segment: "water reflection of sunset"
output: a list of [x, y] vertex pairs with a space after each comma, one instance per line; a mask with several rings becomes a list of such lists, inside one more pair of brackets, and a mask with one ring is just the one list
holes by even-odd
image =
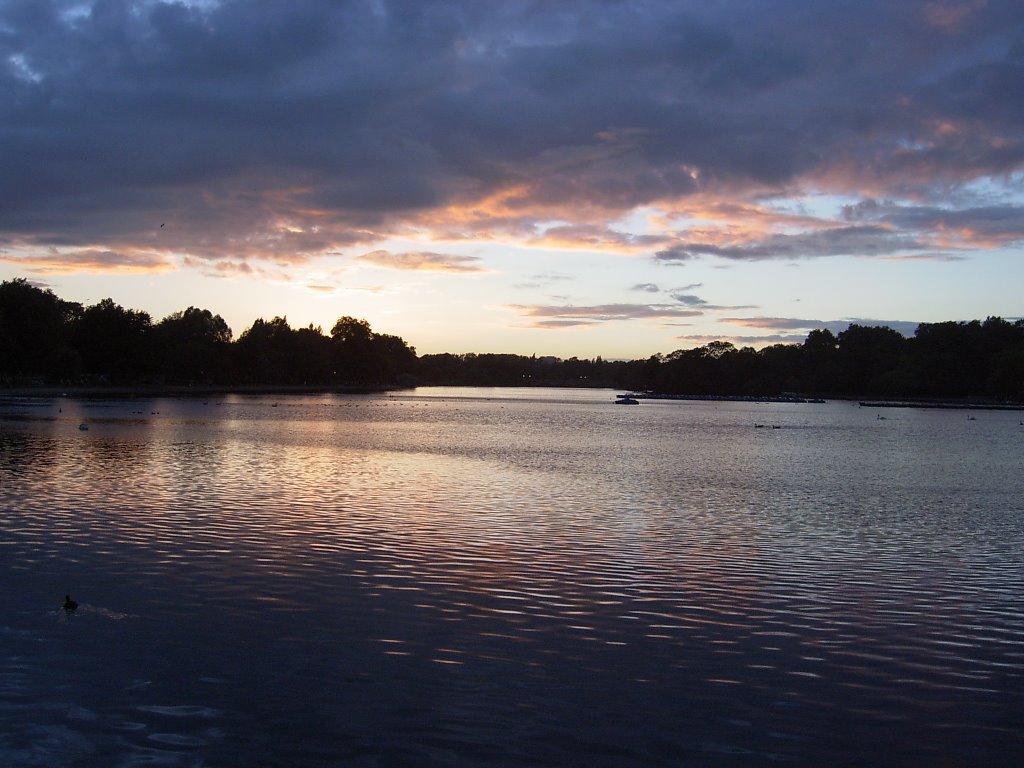
[[[608, 393], [474, 390], [420, 391], [392, 396], [81, 402], [7, 413], [0, 420], [0, 465], [10, 577], [31, 593], [30, 575], [84, 602], [76, 626], [113, 614], [201, 680], [227, 676], [241, 686], [232, 666], [250, 658], [268, 666], [269, 680], [245, 704], [211, 691], [217, 709], [302, 708], [297, 679], [323, 707], [349, 709], [329, 680], [346, 679], [378, 714], [397, 696], [413, 711], [454, 718], [481, 735], [502, 721], [529, 739], [523, 713], [558, 719], [613, 715], [625, 724], [601, 736], [630, 744], [628, 733], [660, 733], [692, 706], [764, 725], [760, 712], [771, 712], [773, 726], [799, 735], [839, 710], [858, 725], [835, 744], [860, 744], [859, 730], [888, 719], [897, 703], [911, 730], [948, 749], [953, 744], [930, 725], [936, 695], [968, 701], [964, 727], [996, 728], [986, 714], [1010, 698], [1022, 664], [1014, 642], [1014, 538], [999, 510], [1018, 497], [995, 419], [985, 442], [952, 444], [949, 454], [917, 454], [907, 446], [932, 444], [958, 426], [945, 414], [916, 414], [882, 424], [847, 406], [646, 403], [634, 411], [613, 408]], [[765, 750], [761, 726], [729, 738]], [[141, 707], [189, 704], [165, 689], [163, 704], [142, 697]], [[752, 429], [767, 407], [780, 430]], [[421, 696], [441, 700], [440, 709], [421, 708]]]

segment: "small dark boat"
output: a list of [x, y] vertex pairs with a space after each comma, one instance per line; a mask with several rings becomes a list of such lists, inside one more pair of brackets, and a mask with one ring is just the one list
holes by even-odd
[[78, 608], [78, 603], [71, 599], [70, 595], [66, 594], [64, 603], [63, 604], [63, 609], [68, 612], [71, 612]]

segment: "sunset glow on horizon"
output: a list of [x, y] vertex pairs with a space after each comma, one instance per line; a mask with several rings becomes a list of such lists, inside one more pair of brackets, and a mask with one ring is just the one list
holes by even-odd
[[919, 322], [1022, 317], [1024, 218], [1024, 8], [1014, 0], [936, 0], [847, 4], [580, 0], [555, 6], [521, 0], [486, 5], [465, 0], [326, 2], [0, 0], [0, 280], [23, 277], [69, 300], [90, 304], [107, 297], [159, 319], [192, 304], [222, 315], [237, 336], [259, 317], [286, 316], [292, 326], [330, 326], [343, 314], [367, 319], [375, 330], [399, 335], [420, 352], [485, 352], [636, 359], [721, 339], [755, 347], [803, 340], [814, 327], [841, 330], [851, 322], [888, 325], [910, 336]]

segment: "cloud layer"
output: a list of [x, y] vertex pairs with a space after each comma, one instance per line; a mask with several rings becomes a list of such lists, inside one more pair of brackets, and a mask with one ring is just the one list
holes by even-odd
[[661, 321], [669, 321], [685, 318], [700, 317], [704, 312], [674, 305], [662, 304], [610, 304], [589, 306], [567, 305], [511, 305], [509, 308], [526, 318], [531, 326], [542, 328], [555, 328], [571, 326], [586, 325], [636, 319], [651, 319]]
[[377, 250], [357, 256], [357, 261], [391, 269], [410, 271], [426, 271], [464, 273], [481, 272], [485, 270], [479, 265], [480, 259], [476, 257], [451, 255], [429, 252], [415, 252], [393, 253], [386, 250]]
[[[0, 10], [0, 258], [46, 269], [47, 253], [65, 252], [64, 267], [161, 269], [172, 256], [230, 273], [260, 258], [280, 265], [337, 254], [392, 268], [475, 272], [485, 265], [438, 249], [393, 254], [381, 246], [387, 239], [425, 233], [437, 240], [515, 238], [519, 243], [650, 255], [663, 263], [852, 257], [944, 259], [1024, 241], [1024, 212], [1014, 197], [1024, 161], [1024, 12], [1018, 0], [872, 0], [837, 5], [805, 0], [782, 3], [573, 0], [553, 6], [529, 0], [358, 1], [1, 0]], [[790, 202], [807, 195], [841, 196], [851, 201], [835, 215], [798, 211]], [[659, 231], [630, 231], [620, 221], [643, 206], [663, 213]]]

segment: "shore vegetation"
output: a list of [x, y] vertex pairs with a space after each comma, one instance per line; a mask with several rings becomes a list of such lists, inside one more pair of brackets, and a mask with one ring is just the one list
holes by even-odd
[[66, 300], [21, 278], [0, 283], [0, 388], [80, 387], [321, 388], [371, 388], [425, 385], [610, 387], [625, 390], [681, 395], [755, 397], [795, 394], [808, 397], [1024, 402], [1024, 321], [992, 317], [982, 320], [922, 323], [909, 339], [889, 327], [854, 324], [837, 334], [825, 328], [813, 330], [802, 344], [778, 344], [754, 350], [722, 340], [635, 360], [569, 359], [508, 354], [417, 354], [416, 349], [398, 336], [373, 331], [366, 320], [343, 315], [326, 334], [320, 326], [292, 327], [285, 317], [258, 318], [236, 338], [221, 316], [192, 306], [156, 321], [145, 311], [124, 308], [108, 298], [89, 306]]

